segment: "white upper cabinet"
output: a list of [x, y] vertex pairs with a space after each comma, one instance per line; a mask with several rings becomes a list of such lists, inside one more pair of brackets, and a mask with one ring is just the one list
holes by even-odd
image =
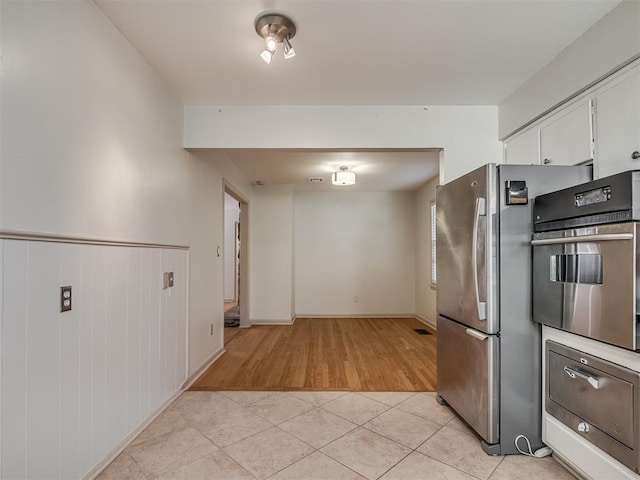
[[535, 121], [523, 131], [507, 139], [504, 146], [504, 162], [510, 164], [534, 164], [573, 165], [580, 164], [593, 160], [595, 178], [600, 178], [631, 169], [640, 169], [640, 59], [585, 91], [578, 94], [574, 99]]
[[540, 153], [541, 163], [555, 165], [574, 165], [588, 161], [592, 159], [591, 110], [589, 100], [576, 105], [558, 113], [542, 124], [540, 130]]
[[595, 133], [596, 137], [596, 175], [600, 178], [630, 169], [640, 169], [640, 70], [605, 91], [596, 97]]
[[507, 164], [523, 164], [527, 165], [534, 164], [540, 164], [539, 137], [539, 130], [536, 128], [522, 133], [505, 144], [505, 157], [504, 162]]

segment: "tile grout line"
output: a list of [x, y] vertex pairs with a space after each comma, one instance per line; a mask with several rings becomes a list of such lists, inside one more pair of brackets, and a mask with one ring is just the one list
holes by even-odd
[[[381, 402], [372, 399], [367, 397], [367, 400], [370, 400], [378, 403], [388, 408], [386, 408], [386, 409], [373, 417], [367, 420], [362, 424], [357, 424], [358, 426], [362, 426], [366, 423], [381, 415], [392, 408], [393, 408]], [[320, 407], [324, 410], [352, 423], [356, 423], [351, 420], [347, 418], [346, 418], [339, 414], [326, 409], [322, 407]], [[357, 392], [349, 392], [352, 393], [356, 393], [357, 395]], [[331, 402], [326, 402], [329, 403]]]
[[405, 460], [408, 456], [412, 455], [415, 451], [416, 450], [413, 450], [399, 460], [385, 471], [380, 475], [375, 478], [378, 479], [379, 479], [385, 475], [391, 470], [397, 466], [400, 463]]
[[[451, 465], [436, 458], [432, 456], [427, 453], [422, 452], [417, 449], [415, 451], [435, 461], [448, 466], [464, 474], [475, 478], [479, 480], [487, 480], [490, 478], [484, 479], [474, 474], [465, 471], [455, 465]], [[419, 448], [426, 443], [445, 427], [448, 425], [443, 425], [437, 432], [422, 443], [416, 448]], [[492, 471], [491, 475], [494, 473]], [[501, 463], [502, 459], [501, 461], [498, 463]]]
[[[168, 470], [162, 472], [154, 477], [152, 478], [157, 478], [163, 475], [198, 461], [214, 452], [222, 449], [198, 428], [190, 422], [178, 411], [171, 410], [176, 414], [187, 424], [186, 428], [173, 429], [160, 435], [155, 435], [147, 440], [151, 440], [179, 431], [183, 431], [189, 428], [191, 428], [196, 431], [217, 449], [213, 452], [210, 452], [199, 457], [189, 462]], [[126, 452], [139, 469], [142, 474], [148, 479], [149, 478], [129, 451], [129, 447], [122, 452]], [[167, 407], [160, 415], [164, 414], [173, 403]], [[139, 436], [147, 429], [145, 429], [137, 436]], [[145, 442], [141, 442], [139, 445]]]
[[507, 457], [504, 455], [502, 455], [502, 457], [500, 461], [489, 475], [486, 480], [490, 480], [493, 475], [494, 475], [496, 471], [504, 461], [504, 459]]
[[[319, 451], [313, 447], [314, 451], [304, 456], [290, 464], [289, 464], [278, 470], [267, 476], [264, 480], [269, 480], [267, 479], [271, 478], [286, 469], [298, 463], [312, 455], [317, 452]], [[302, 442], [305, 443], [307, 442]]]

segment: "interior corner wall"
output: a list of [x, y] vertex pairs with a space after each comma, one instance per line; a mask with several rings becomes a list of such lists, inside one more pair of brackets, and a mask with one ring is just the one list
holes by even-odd
[[249, 278], [250, 320], [252, 324], [267, 323], [278, 323], [287, 324], [291, 322], [294, 313], [292, 309], [292, 298], [294, 289], [292, 280], [293, 264], [293, 191], [291, 185], [252, 186], [251, 207], [249, 211], [250, 235], [249, 246], [251, 262], [251, 270]]
[[295, 307], [297, 316], [370, 316], [413, 315], [415, 311], [415, 197], [414, 192], [296, 192], [294, 204], [295, 256]]
[[503, 101], [499, 108], [499, 138], [503, 139], [518, 129], [558, 104], [617, 68], [640, 56], [640, 33], [638, 27], [640, 20], [640, 3], [636, 0], [626, 0], [622, 2], [565, 49], [561, 53]]
[[425, 184], [416, 194], [416, 280], [415, 284], [416, 314], [421, 320], [435, 327], [437, 318], [436, 309], [436, 291], [431, 283], [432, 265], [432, 254], [431, 243], [432, 239], [431, 224], [431, 204], [435, 201], [436, 187], [439, 181], [437, 176]]

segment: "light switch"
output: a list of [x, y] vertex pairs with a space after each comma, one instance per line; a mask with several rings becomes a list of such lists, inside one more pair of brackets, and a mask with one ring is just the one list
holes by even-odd
[[163, 289], [165, 289], [170, 288], [174, 286], [174, 273], [172, 272], [164, 272], [163, 275]]

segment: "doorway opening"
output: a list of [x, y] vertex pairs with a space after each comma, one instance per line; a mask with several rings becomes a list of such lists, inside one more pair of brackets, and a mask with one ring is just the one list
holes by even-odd
[[224, 211], [224, 323], [225, 327], [239, 327], [240, 318], [239, 309], [240, 250], [240, 202], [225, 190]]
[[248, 216], [248, 203], [241, 198], [233, 189], [225, 184], [224, 193], [224, 223], [223, 232], [224, 236], [223, 251], [224, 255], [223, 262], [224, 315], [224, 328], [232, 328], [245, 327], [249, 325], [247, 308], [248, 304], [247, 277], [247, 257], [246, 253], [247, 241], [246, 228]]

